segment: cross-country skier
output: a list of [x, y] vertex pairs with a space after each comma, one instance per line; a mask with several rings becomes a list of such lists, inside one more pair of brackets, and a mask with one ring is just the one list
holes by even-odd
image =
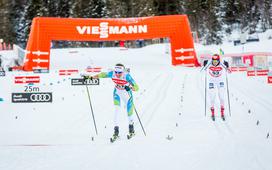
[[[2, 57], [1, 59], [2, 56], [0, 54], [0, 72], [1, 74], [5, 74], [5, 72], [2, 66]], [[2, 100], [4, 99], [0, 97], [0, 102], [4, 101]]]
[[2, 70], [3, 69], [2, 66], [2, 56], [0, 54], [0, 69]]
[[139, 87], [138, 86], [127, 70], [123, 64], [116, 64], [113, 71], [106, 72], [102, 72], [94, 76], [88, 76], [84, 75], [83, 77], [84, 79], [101, 78], [111, 78], [115, 85], [115, 87], [113, 93], [113, 97], [115, 110], [114, 121], [114, 133], [112, 139], [111, 137], [111, 141], [115, 141], [119, 136], [119, 132], [118, 117], [120, 116], [121, 108], [121, 103], [122, 101], [124, 105], [125, 104], [128, 116], [129, 124], [129, 133], [128, 138], [133, 137], [131, 136], [135, 135], [134, 126], [133, 114], [134, 108], [132, 91], [138, 91]]
[[214, 106], [215, 102], [216, 90], [217, 89], [218, 94], [220, 102], [220, 110], [222, 119], [225, 120], [224, 111], [225, 110], [224, 103], [225, 83], [225, 77], [228, 71], [230, 74], [229, 65], [227, 61], [220, 62], [220, 57], [218, 54], [214, 54], [212, 57], [212, 58], [210, 61], [206, 60], [204, 62], [204, 71], [205, 69], [207, 76], [208, 74], [208, 82], [210, 101], [211, 106], [210, 107], [213, 122], [215, 119], [215, 111]]
[[1, 76], [5, 75], [4, 64], [1, 63], [3, 63], [2, 60], [2, 56], [0, 54], [0, 72]]

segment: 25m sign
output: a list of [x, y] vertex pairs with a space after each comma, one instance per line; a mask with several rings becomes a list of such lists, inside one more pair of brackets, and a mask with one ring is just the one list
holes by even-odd
[[44, 92], [42, 93], [12, 93], [12, 103], [52, 103], [53, 99], [52, 93], [50, 92]]

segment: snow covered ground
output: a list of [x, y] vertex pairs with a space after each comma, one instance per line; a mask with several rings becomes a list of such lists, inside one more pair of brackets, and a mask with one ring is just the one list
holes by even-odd
[[[248, 78], [245, 73], [233, 73], [228, 76], [230, 93], [231, 115], [226, 108], [226, 119], [224, 123], [218, 116], [214, 123], [210, 118], [210, 114], [207, 109], [207, 116], [204, 115], [204, 73], [198, 68], [173, 67], [170, 63], [170, 56], [164, 53], [164, 45], [153, 45], [139, 49], [120, 50], [116, 48], [84, 49], [57, 49], [51, 51], [51, 74], [41, 74], [41, 83], [35, 86], [42, 92], [53, 92], [53, 103], [27, 104], [17, 104], [11, 103], [11, 92], [24, 92], [26, 85], [17, 85], [13, 83], [15, 75], [24, 75], [28, 73], [8, 72], [6, 77], [1, 77], [0, 97], [5, 98], [0, 104], [0, 169], [7, 170], [90, 170], [126, 169], [133, 170], [167, 169], [176, 170], [184, 169], [195, 170], [267, 170], [272, 169], [271, 157], [272, 153], [272, 138], [267, 136], [272, 130], [272, 86], [264, 82], [264, 78]], [[68, 77], [58, 76], [57, 70], [79, 68], [83, 70], [86, 66], [94, 66], [101, 67], [105, 70], [112, 67], [119, 61], [131, 69], [131, 74], [139, 85], [140, 90], [134, 93], [135, 105], [148, 136], [143, 135], [140, 125], [136, 120], [136, 136], [131, 141], [126, 139], [128, 128], [126, 112], [120, 120], [120, 126], [121, 139], [115, 143], [110, 143], [109, 139], [113, 132], [113, 102], [112, 97], [113, 83], [107, 79], [102, 79], [100, 86], [89, 86], [90, 94], [98, 130], [98, 135], [95, 134], [87, 93], [86, 86], [72, 86]], [[79, 77], [78, 74], [71, 77]]]

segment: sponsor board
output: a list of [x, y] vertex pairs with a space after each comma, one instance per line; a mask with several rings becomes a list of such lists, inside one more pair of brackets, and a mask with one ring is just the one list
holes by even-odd
[[61, 76], [70, 75], [78, 73], [78, 70], [59, 70], [59, 75]]
[[256, 74], [254, 70], [252, 71], [247, 71], [247, 76], [256, 76]]
[[271, 84], [272, 84], [272, 76], [268, 76], [268, 83]]
[[49, 73], [49, 70], [47, 69], [33, 69], [33, 72], [36, 73]]
[[99, 79], [91, 79], [93, 80], [89, 79], [88, 79], [84, 81], [84, 79], [80, 78], [74, 78], [76, 79], [71, 79], [71, 85], [99, 85], [99, 81], [100, 83]]
[[257, 76], [267, 76], [269, 71], [267, 70], [257, 70], [257, 74], [256, 72]]
[[40, 83], [40, 76], [15, 76], [15, 84], [21, 84], [36, 83]]
[[43, 92], [41, 93], [12, 93], [12, 103], [47, 103], [45, 102], [51, 103], [53, 101], [53, 97], [51, 92]]
[[230, 68], [232, 72], [234, 72], [238, 71], [238, 67], [232, 67]]
[[100, 67], [88, 67], [86, 70], [86, 72], [101, 72], [102, 68]]
[[247, 67], [239, 67], [239, 71], [247, 71]]

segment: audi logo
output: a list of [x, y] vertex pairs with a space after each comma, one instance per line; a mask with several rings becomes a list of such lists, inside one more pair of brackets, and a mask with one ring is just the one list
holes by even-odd
[[51, 100], [51, 95], [49, 94], [42, 94], [36, 93], [38, 94], [31, 94], [30, 96], [30, 100], [34, 102], [47, 102]]

